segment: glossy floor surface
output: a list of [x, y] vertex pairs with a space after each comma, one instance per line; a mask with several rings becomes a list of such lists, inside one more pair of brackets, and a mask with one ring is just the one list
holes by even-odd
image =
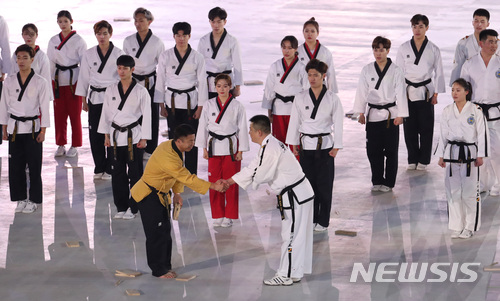
[[[275, 205], [275, 197], [267, 194], [265, 185], [258, 190], [240, 191], [240, 217], [231, 228], [213, 228], [208, 197], [187, 191], [183, 196], [185, 203], [178, 221], [173, 222], [173, 265], [179, 275], [197, 275], [194, 280], [183, 282], [152, 277], [146, 261], [144, 232], [139, 218], [129, 221], [111, 219], [116, 212], [109, 181], [93, 180], [93, 165], [88, 142], [87, 114], [82, 112], [84, 123], [84, 144], [76, 158], [55, 158], [54, 127], [49, 128], [44, 148], [43, 165], [44, 205], [32, 214], [14, 213], [15, 204], [9, 201], [7, 144], [0, 145], [0, 300], [106, 300], [390, 300], [500, 300], [500, 274], [484, 272], [483, 268], [500, 259], [497, 255], [500, 220], [499, 198], [482, 194], [482, 227], [470, 240], [450, 240], [444, 185], [444, 171], [437, 165], [435, 156], [427, 171], [406, 171], [406, 152], [401, 130], [399, 168], [396, 186], [390, 193], [371, 193], [370, 173], [365, 148], [364, 127], [349, 119], [344, 120], [344, 148], [336, 157], [335, 183], [330, 227], [327, 232], [314, 234], [313, 273], [291, 287], [266, 287], [261, 280], [273, 276], [278, 264], [280, 240], [280, 217]], [[210, 30], [206, 15], [209, 9], [217, 5], [225, 7], [229, 14], [226, 29], [240, 40], [245, 80], [265, 80], [269, 65], [281, 56], [280, 41], [283, 36], [293, 33], [302, 42], [302, 23], [313, 16], [321, 23], [319, 40], [333, 52], [342, 103], [346, 112], [351, 109], [360, 71], [363, 66], [372, 61], [371, 42], [376, 35], [384, 35], [392, 40], [393, 45], [389, 57], [395, 58], [398, 46], [411, 37], [409, 18], [416, 13], [426, 14], [431, 21], [428, 37], [441, 48], [446, 81], [450, 74], [455, 46], [459, 39], [472, 32], [471, 15], [477, 7], [486, 7], [492, 14], [491, 27], [499, 30], [500, 6], [492, 1], [397, 1], [393, 0], [377, 1], [284, 1], [202, 1], [188, 0], [182, 2], [147, 0], [139, 4], [151, 10], [156, 18], [151, 27], [165, 42], [167, 48], [174, 46], [170, 26], [177, 21], [189, 21], [193, 27], [190, 44], [196, 49], [199, 38]], [[1, 2], [1, 13], [9, 23], [12, 49], [22, 42], [20, 32], [23, 24], [33, 22], [39, 27], [39, 43], [44, 51], [49, 38], [58, 32], [55, 16], [60, 9], [70, 9], [75, 20], [73, 26], [87, 41], [89, 47], [96, 44], [91, 25], [101, 19], [129, 18], [139, 2], [131, 1], [26, 1]], [[243, 86], [240, 100], [247, 109], [247, 118], [264, 112], [260, 107], [263, 86]], [[120, 48], [124, 37], [134, 32], [133, 22], [112, 22], [114, 29], [112, 40]], [[422, 275], [422, 282], [404, 282], [405, 263], [413, 264]], [[452, 101], [448, 92], [439, 96], [436, 112], [436, 135], [442, 109]], [[141, 277], [121, 279], [114, 276], [114, 270], [125, 268], [144, 272]], [[370, 263], [377, 268], [372, 279], [369, 272], [353, 273], [353, 267], [361, 264], [366, 271]], [[207, 162], [200, 157], [199, 176], [207, 179]], [[243, 167], [256, 154], [257, 146], [252, 144], [251, 152], [244, 154]], [[334, 235], [335, 230], [357, 231], [356, 237]], [[138, 289], [142, 297], [125, 296], [125, 289]], [[77, 247], [70, 248], [65, 243], [77, 241]], [[441, 264], [438, 272], [432, 270], [432, 264]], [[161, 120], [161, 130], [166, 129], [166, 120]], [[384, 273], [383, 263], [390, 263]]]

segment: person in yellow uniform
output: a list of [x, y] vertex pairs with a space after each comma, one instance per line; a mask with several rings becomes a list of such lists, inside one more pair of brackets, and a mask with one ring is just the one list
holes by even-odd
[[131, 189], [131, 196], [138, 204], [146, 237], [147, 262], [152, 271], [153, 276], [161, 278], [173, 278], [177, 276], [171, 265], [172, 240], [170, 233], [171, 229], [169, 212], [172, 190], [174, 204], [178, 203], [182, 206], [182, 199], [181, 194], [185, 186], [201, 194], [206, 194], [210, 188], [223, 193], [227, 188], [220, 180], [214, 183], [207, 182], [190, 173], [184, 166], [184, 153], [189, 151], [193, 148], [195, 141], [195, 130], [187, 124], [182, 124], [175, 129], [174, 138], [159, 145], [153, 153], [148, 162], [141, 178]]

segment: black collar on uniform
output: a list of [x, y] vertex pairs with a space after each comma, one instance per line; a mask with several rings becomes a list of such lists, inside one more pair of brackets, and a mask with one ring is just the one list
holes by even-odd
[[414, 41], [414, 37], [412, 37], [411, 42], [411, 46], [416, 57], [415, 61], [414, 62], [415, 65], [418, 65], [419, 62], [423, 53], [428, 42], [428, 40], [426, 36], [423, 42], [419, 51], [417, 51], [416, 45]]
[[175, 46], [174, 48], [174, 52], [177, 59], [179, 63], [179, 65], [175, 72], [176, 76], [177, 74], [178, 76], [182, 69], [184, 64], [187, 60], [191, 52], [191, 47], [188, 43], [188, 48], [184, 56], [185, 57], [181, 57], [179, 52]]
[[137, 83], [135, 79], [132, 79], [132, 82], [129, 87], [127, 91], [124, 94], [123, 87], [121, 80], [118, 84], [118, 89], [121, 101], [117, 109], [121, 111], [125, 103], [125, 102], [133, 89]]
[[26, 80], [24, 84], [22, 84], [22, 80], [20, 74], [20, 72], [17, 73], [17, 76], [18, 82], [21, 88], [21, 90], [20, 92], [17, 100], [20, 102], [26, 89], [29, 83], [35, 74], [34, 70], [32, 68], [31, 71]]
[[101, 74], [103, 70], [113, 50], [114, 46], [112, 42], [110, 42], [110, 45], [108, 50], [105, 56], [103, 55], [101, 50], [99, 46], [97, 46], [97, 52], [101, 61], [101, 64], [97, 72]]
[[175, 143], [175, 140], [172, 139], [172, 146], [173, 150], [177, 153], [181, 160], [182, 161], [183, 161], [183, 157], [182, 153], [178, 148]]
[[212, 59], [215, 59], [222, 44], [227, 34], [227, 32], [225, 28], [224, 31], [217, 45], [216, 46], [214, 41], [213, 34], [214, 33], [210, 33], [210, 40], [212, 51], [213, 49]]
[[152, 32], [150, 28], [148, 32], [148, 33], [145, 38], [144, 41], [141, 41], [141, 39], [139, 33], [136, 33], [136, 38], [139, 45], [139, 48], [135, 56], [138, 59], [145, 47], [152, 35]]
[[381, 71], [377, 63], [378, 62], [374, 62], [375, 69], [379, 78], [376, 84], [375, 89], [376, 90], [378, 90], [380, 86], [382, 80], [385, 76], [389, 68], [392, 63], [392, 60], [389, 58], [387, 58], [387, 62], [383, 70]]

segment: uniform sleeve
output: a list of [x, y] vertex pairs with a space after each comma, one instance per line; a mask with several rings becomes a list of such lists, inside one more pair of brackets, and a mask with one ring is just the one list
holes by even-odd
[[11, 54], [9, 42], [9, 31], [8, 26], [6, 22], [3, 17], [0, 17], [0, 44], [1, 52], [0, 69], [1, 73], [6, 73], [10, 74], [11, 72], [11, 62], [10, 60]]
[[490, 150], [490, 140], [489, 131], [487, 125], [486, 119], [481, 110], [476, 107], [476, 114], [477, 118], [476, 125], [476, 134], [478, 138], [477, 144], [478, 146], [478, 152], [477, 157], [488, 157], [491, 155]]
[[255, 169], [259, 166], [260, 158], [260, 157], [256, 156], [251, 162], [248, 166], [244, 168], [239, 172], [232, 176], [232, 179], [242, 188], [246, 190], [250, 184], [252, 184], [253, 180], [253, 176]]
[[49, 89], [49, 86], [44, 78], [41, 78], [41, 81], [39, 89], [40, 115], [41, 113], [41, 124], [40, 122], [41, 127], [49, 127], [50, 125], [50, 104], [52, 92], [51, 93], [52, 89]]
[[239, 43], [237, 39], [234, 39], [234, 43], [233, 48], [231, 52], [231, 57], [233, 65], [234, 73], [234, 85], [243, 85], [243, 76], [242, 65], [240, 49]]
[[4, 86], [1, 92], [0, 99], [0, 125], [4, 125], [8, 124], [9, 115], [8, 114], [8, 101], [7, 103], [8, 95], [8, 89]]
[[76, 88], [75, 95], [86, 97], [88, 92], [89, 87], [90, 73], [89, 62], [88, 64], [87, 58], [88, 54], [86, 53], [83, 57], [81, 61], [81, 67], [80, 71]]
[[49, 64], [51, 77], [52, 79], [52, 75], [55, 74], [55, 53], [54, 46], [51, 39], [48, 44], [47, 49], [47, 56], [50, 62], [50, 66]]
[[299, 94], [301, 95], [297, 95], [295, 100], [292, 104], [292, 108], [286, 138], [286, 144], [293, 145], [299, 145], [300, 143], [300, 135], [299, 131], [302, 120], [299, 108], [298, 109], [299, 104], [298, 97], [303, 98], [303, 93]]
[[356, 92], [353, 108], [354, 113], [365, 113], [369, 86], [365, 78], [366, 68], [365, 66], [362, 71], [360, 75]]
[[157, 76], [155, 88], [154, 98], [154, 102], [157, 103], [164, 103], [165, 101], [165, 91], [166, 73], [165, 75], [166, 69], [166, 60], [167, 56], [165, 52], [164, 52], [160, 55], [157, 67]]
[[449, 107], [445, 107], [445, 108], [442, 113], [440, 121], [440, 138], [438, 142], [437, 151], [438, 156], [444, 158], [444, 154], [446, 147], [447, 143], [447, 139], [449, 131], [448, 121], [449, 117], [448, 110]]
[[340, 100], [336, 94], [333, 94], [334, 98], [334, 102], [332, 116], [332, 121], [334, 126], [333, 130], [334, 136], [334, 143], [333, 148], [337, 148], [339, 149], [343, 148], [343, 127], [344, 113], [341, 101]]
[[328, 53], [330, 54], [328, 57], [327, 61], [325, 62], [328, 66], [327, 75], [327, 81], [328, 89], [335, 93], [338, 93], [338, 87], [336, 78], [336, 74], [334, 66], [333, 57], [332, 53], [327, 49]]
[[239, 105], [238, 120], [238, 134], [237, 132], [239, 143], [239, 151], [249, 151], [249, 135], [247, 131], [248, 130], [246, 112], [245, 107], [241, 104]]
[[50, 66], [50, 62], [47, 55], [43, 55], [41, 58], [40, 63], [40, 75], [45, 79], [46, 79], [50, 93], [50, 100], [53, 100], [54, 98], [53, 92], [52, 85]]
[[203, 180], [199, 178], [195, 175], [190, 173], [187, 168], [183, 167], [184, 166], [180, 166], [175, 168], [169, 168], [169, 172], [171, 176], [177, 180], [177, 181], [172, 188], [175, 193], [179, 193], [183, 192], [183, 186], [186, 186], [200, 194], [206, 194], [210, 188], [211, 183]]
[[198, 92], [198, 104], [199, 106], [203, 106], [206, 102], [208, 99], [208, 89], [206, 77], [207, 77], [204, 57], [200, 54], [202, 53], [197, 53], [197, 76], [198, 86], [197, 84]]
[[274, 79], [276, 71], [273, 64], [270, 68], [268, 74], [265, 85], [262, 104], [262, 108], [267, 109], [272, 109], [272, 102], [275, 97], [275, 92], [274, 87], [275, 83], [275, 79]]
[[446, 91], [446, 87], [443, 70], [442, 62], [441, 53], [438, 47], [436, 45], [434, 53], [435, 58], [434, 73], [434, 82], [436, 86], [436, 92], [434, 93], [445, 93]]
[[197, 130], [196, 137], [195, 146], [201, 148], [207, 148], [208, 132], [208, 122], [209, 124], [208, 118], [209, 114], [208, 112], [209, 110], [208, 105], [202, 110], [199, 120], [198, 128]]
[[98, 127], [98, 133], [105, 134], [111, 134], [111, 128], [112, 116], [115, 112], [112, 111], [109, 105], [110, 102], [112, 97], [112, 91], [114, 87], [113, 85], [112, 87], [108, 87], [105, 92], [104, 95], [104, 99], [103, 104], [102, 111]]
[[453, 68], [451, 73], [449, 86], [451, 87], [453, 83], [456, 79], [460, 78], [460, 75], [462, 67], [467, 58], [467, 56], [465, 52], [465, 46], [462, 41], [464, 41], [463, 39], [458, 42], [458, 43], [456, 47], [453, 64]]
[[144, 88], [145, 89], [140, 89], [141, 101], [140, 100], [141, 106], [142, 115], [141, 134], [141, 139], [151, 140], [152, 136], [152, 128], [151, 126], [152, 122], [151, 103], [151, 99], [149, 94], [147, 90]]
[[394, 81], [395, 80], [396, 99], [397, 109], [397, 117], [402, 117], [404, 118], [409, 116], [408, 100], [407, 99], [406, 87], [405, 78], [403, 72], [400, 68], [396, 69]]
[[84, 55], [87, 50], [87, 45], [84, 39], [82, 38], [80, 43], [79, 44], [78, 50], [77, 50], [80, 61], [81, 63]]

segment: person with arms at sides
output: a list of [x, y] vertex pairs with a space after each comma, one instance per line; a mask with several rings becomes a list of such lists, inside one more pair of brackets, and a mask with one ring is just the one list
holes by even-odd
[[452, 95], [454, 103], [445, 107], [441, 116], [440, 124], [441, 130], [441, 138], [438, 145], [439, 166], [446, 168], [445, 179], [446, 194], [448, 202], [449, 228], [452, 232], [451, 238], [469, 238], [473, 236], [474, 231], [478, 231], [481, 224], [481, 199], [479, 191], [479, 168], [483, 163], [483, 158], [487, 156], [489, 151], [488, 134], [485, 118], [478, 106], [470, 102], [472, 91], [470, 83], [460, 77], [452, 85]]
[[319, 25], [317, 21], [313, 17], [304, 23], [303, 29], [303, 33], [305, 41], [298, 49], [299, 60], [305, 64], [306, 64], [312, 59], [317, 59], [320, 61], [325, 63], [328, 67], [326, 74], [326, 79], [325, 81], [327, 89], [331, 90], [335, 93], [338, 93], [338, 89], [333, 61], [333, 56], [331, 52], [322, 44], [321, 45], [317, 38], [319, 34]]
[[313, 58], [306, 66], [309, 81], [311, 88], [298, 94], [295, 98], [292, 109], [286, 143], [293, 146], [294, 154], [300, 156], [300, 164], [306, 176], [313, 188], [315, 196], [314, 203], [314, 217], [315, 231], [322, 232], [328, 229], [330, 217], [335, 166], [334, 159], [342, 147], [343, 129], [343, 109], [339, 98], [332, 90], [328, 90], [324, 84], [325, 77], [329, 68], [325, 63]]
[[462, 67], [461, 74], [462, 78], [471, 83], [471, 87], [474, 92], [472, 95], [472, 102], [480, 106], [487, 121], [487, 126], [491, 141], [491, 154], [484, 160], [484, 164], [480, 172], [481, 191], [485, 191], [490, 190], [490, 196], [500, 196], [500, 56], [496, 53], [498, 48], [498, 33], [492, 29], [485, 29], [480, 34], [479, 44], [481, 48], [480, 52], [466, 61]]
[[235, 37], [227, 33], [227, 30], [224, 28], [227, 22], [227, 13], [223, 8], [215, 7], [209, 11], [208, 16], [210, 24], [212, 28], [212, 32], [202, 37], [199, 42], [197, 50], [204, 56], [206, 65], [208, 92], [208, 99], [217, 97], [218, 93], [215, 87], [214, 82], [215, 77], [221, 73], [230, 75], [233, 85], [231, 88], [231, 94], [235, 97], [240, 96], [240, 86], [243, 84], [242, 67], [239, 43]]
[[428, 40], [426, 33], [429, 28], [429, 20], [425, 15], [417, 14], [410, 20], [413, 33], [412, 39], [402, 44], [398, 50], [396, 63], [403, 71], [405, 78], [407, 99], [408, 97], [409, 117], [404, 120], [404, 131], [405, 141], [408, 153], [408, 170], [425, 170], [431, 159], [434, 125], [434, 106], [437, 102], [438, 93], [444, 93], [446, 90], [442, 66], [441, 54], [439, 48], [433, 43]]
[[108, 87], [105, 92], [102, 113], [99, 125], [98, 132], [105, 135], [105, 146], [112, 149], [113, 154], [112, 167], [112, 186], [114, 202], [117, 208], [117, 214], [113, 217], [117, 219], [133, 219], [138, 211], [137, 204], [129, 198], [130, 188], [141, 178], [143, 171], [143, 153], [147, 142], [151, 137], [151, 112], [150, 97], [146, 88], [138, 84], [132, 76], [135, 64], [134, 58], [128, 55], [121, 55], [116, 62], [120, 81]]
[[[62, 32], [50, 38], [47, 49], [47, 55], [51, 63], [51, 72], [54, 100], [54, 118], [57, 150], [53, 156], [57, 157], [63, 156], [74, 157], [78, 154], [77, 147], [82, 147], [82, 126], [81, 122], [82, 98], [75, 93], [82, 59], [83, 55], [87, 49], [86, 41], [72, 28], [73, 20], [69, 11], [63, 10], [57, 14], [57, 23]], [[72, 136], [71, 148], [67, 152], [65, 146], [67, 143], [67, 124], [68, 116], [70, 120]]]
[[[140, 7], [134, 13], [134, 22], [137, 32], [125, 38], [123, 46], [124, 52], [135, 58], [135, 69], [133, 76], [138, 82], [148, 90], [151, 100], [153, 100], [156, 81], [156, 67], [158, 63], [159, 56], [163, 53], [165, 49], [164, 44], [160, 38], [152, 33], [150, 26], [154, 19], [152, 13], [147, 9]], [[151, 155], [158, 144], [159, 124], [159, 104], [153, 101], [151, 101], [151, 130], [152, 138], [148, 141], [144, 151], [144, 159], [148, 159]]]
[[[2, 91], [0, 106], [0, 122], [3, 126], [3, 140], [9, 140], [9, 185], [11, 201], [18, 203], [14, 212], [33, 213], [42, 202], [42, 180], [41, 176], [42, 158], [42, 143], [45, 139], [46, 128], [50, 125], [49, 107], [51, 95], [48, 83], [43, 77], [35, 73], [31, 67], [35, 54], [31, 46], [24, 44], [16, 49], [15, 54], [19, 72], [11, 75], [6, 79]], [[29, 173], [29, 188], [27, 188], [26, 174]], [[25, 170], [28, 165], [28, 172]]]
[[353, 111], [359, 114], [359, 124], [366, 124], [366, 148], [372, 174], [372, 191], [390, 192], [395, 185], [398, 166], [399, 125], [403, 123], [403, 118], [408, 117], [408, 102], [406, 97], [403, 71], [387, 57], [390, 51], [391, 41], [378, 35], [373, 41], [372, 46], [375, 62], [368, 64], [362, 69], [356, 93]]
[[257, 155], [248, 166], [224, 182], [229, 185], [237, 184], [244, 189], [251, 185], [256, 190], [260, 184], [268, 183], [273, 193], [277, 195], [278, 205], [281, 216], [281, 235], [282, 239], [280, 265], [274, 278], [264, 280], [264, 285], [276, 286], [283, 285], [288, 286], [296, 282], [300, 282], [304, 274], [310, 274], [312, 270], [313, 224], [313, 206], [314, 192], [300, 165], [289, 148], [284, 144], [271, 135], [271, 127], [269, 118], [264, 115], [255, 115], [250, 120], [250, 133], [251, 141], [261, 146]]
[[152, 276], [170, 279], [178, 277], [171, 265], [172, 245], [170, 215], [170, 205], [172, 201], [171, 195], [173, 194], [173, 203], [182, 206], [183, 201], [181, 195], [186, 186], [198, 193], [205, 194], [210, 188], [222, 192], [227, 188], [220, 180], [215, 183], [207, 182], [190, 173], [184, 165], [184, 154], [194, 147], [195, 139], [195, 130], [187, 124], [181, 124], [175, 130], [173, 139], [162, 143], [158, 146], [147, 163], [142, 178], [131, 188], [131, 197], [137, 202], [141, 214], [141, 218], [146, 237], [147, 262], [152, 271]]
[[[198, 120], [201, 114], [202, 108], [208, 97], [204, 56], [192, 49], [188, 42], [191, 36], [191, 25], [185, 22], [178, 22], [173, 25], [172, 30], [176, 45], [172, 48], [165, 51], [160, 55], [157, 71], [158, 75], [155, 93], [155, 102], [161, 102], [161, 114], [167, 118], [169, 130], [169, 137], [172, 137], [176, 127], [180, 124], [190, 124], [196, 131], [198, 127]], [[186, 153], [185, 163], [188, 170], [193, 174], [197, 174], [198, 150], [196, 146]]]
[[307, 79], [307, 73], [305, 70], [305, 65], [298, 59], [298, 40], [293, 36], [285, 36], [281, 42], [281, 46], [283, 57], [272, 64], [269, 70], [265, 86], [262, 104], [262, 108], [267, 109], [269, 118], [272, 125], [272, 135], [285, 144], [290, 116], [295, 95], [305, 90], [309, 89], [309, 83]]
[[104, 134], [98, 133], [98, 128], [102, 112], [105, 92], [108, 87], [118, 82], [120, 78], [118, 74], [116, 64], [117, 58], [125, 53], [110, 42], [113, 31], [112, 27], [107, 21], [103, 20], [98, 22], [94, 25], [94, 32], [99, 44], [86, 51], [83, 57], [81, 65], [81, 71], [78, 80], [78, 84], [76, 88], [76, 94], [86, 98], [83, 102], [83, 110], [88, 112], [89, 135], [90, 145], [95, 167], [94, 170], [94, 179], [111, 180], [111, 161], [113, 155], [110, 148], [107, 149], [104, 144], [105, 140]]
[[[226, 74], [219, 74], [215, 79], [215, 86], [218, 92], [218, 96], [207, 101], [201, 114], [195, 145], [203, 149], [203, 158], [208, 159], [208, 180], [212, 182], [221, 179], [225, 179], [229, 178], [241, 170], [242, 151], [249, 151], [249, 142], [247, 132], [246, 112], [244, 106], [238, 101], [234, 97], [230, 92], [232, 86], [231, 77]], [[233, 184], [226, 192], [222, 193], [215, 191], [210, 191], [210, 200], [213, 222], [213, 227], [230, 227], [233, 223], [232, 219], [238, 219], [239, 190], [237, 186]]]
[[474, 29], [474, 33], [470, 35], [466, 36], [459, 41], [456, 47], [454, 58], [453, 67], [450, 78], [450, 88], [456, 79], [460, 78], [461, 72], [462, 67], [465, 61], [469, 59], [480, 51], [479, 40], [479, 35], [482, 30], [488, 28], [489, 24], [490, 14], [488, 10], [481, 8], [474, 11], [473, 16], [472, 24]]
[[[38, 45], [36, 45], [36, 40], [38, 36], [38, 30], [35, 24], [29, 23], [24, 25], [22, 29], [22, 36], [26, 44], [33, 48], [35, 52], [33, 63], [32, 62], [31, 67], [35, 72], [35, 73], [40, 75], [47, 80], [49, 86], [49, 90], [53, 89], [51, 85], [52, 80], [51, 79], [50, 62], [47, 55], [42, 51]], [[16, 63], [16, 57], [15, 53], [12, 57], [12, 67], [13, 73], [18, 73], [19, 69]], [[53, 100], [53, 96], [51, 96], [51, 100]]]

